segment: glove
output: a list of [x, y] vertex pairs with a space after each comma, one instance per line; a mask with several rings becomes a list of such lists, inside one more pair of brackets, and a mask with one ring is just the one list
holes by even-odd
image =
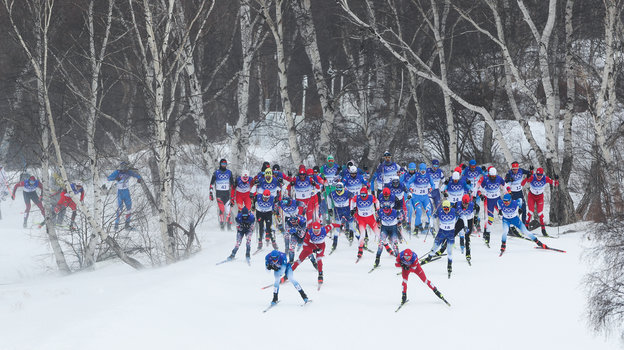
[[471, 182], [468, 178], [466, 181], [466, 184], [470, 185], [471, 183]]
[[214, 201], [214, 196], [212, 190], [209, 192], [209, 197], [210, 201]]
[[503, 211], [499, 209], [498, 213], [499, 217], [503, 215], [502, 212]]
[[443, 196], [444, 198], [448, 198], [448, 194], [445, 190], [445, 192], [443, 192]]
[[287, 171], [287, 175], [288, 177], [292, 177], [292, 173], [289, 169], [289, 171]]
[[329, 217], [333, 217], [334, 213], [333, 214], [333, 210], [328, 210], [328, 213]]
[[15, 200], [15, 194], [12, 194], [11, 197], [12, 200]]
[[410, 268], [410, 266], [403, 263], [401, 263], [401, 266], [403, 270], [409, 270]]
[[346, 225], [344, 223], [340, 225], [340, 230], [343, 231], [346, 229]]
[[487, 171], [487, 168], [485, 166], [481, 166], [482, 171], [485, 172]]
[[119, 176], [118, 175], [115, 179], [115, 181], [121, 181], [121, 177]]
[[350, 214], [351, 216], [355, 216], [354, 215], [356, 211], [356, 209], [351, 209]]
[[554, 177], [555, 180], [558, 180], [559, 179], [559, 175], [557, 174], [555, 174]]
[[252, 203], [251, 207], [251, 211], [255, 211], [256, 210], [255, 203]]
[[381, 219], [378, 217], [377, 216], [376, 221], [379, 225], [381, 223]]
[[478, 195], [481, 200], [484, 201], [485, 200], [485, 196], [482, 194], [480, 194]]
[[532, 164], [529, 168], [530, 172], [533, 172], [534, 168], [534, 167]]
[[448, 181], [449, 182], [447, 178], [444, 182], [445, 185], [448, 185]]
[[518, 209], [518, 214], [520, 217], [523, 213], [523, 210], [522, 209]]
[[507, 190], [507, 193], [511, 194], [512, 190], [511, 192], [511, 187], [508, 186], [506, 190]]
[[142, 178], [138, 178], [137, 181], [137, 183], [142, 183], [143, 179], [142, 181]]
[[235, 203], [235, 199], [233, 196], [230, 200], [230, 206], [233, 207]]
[[408, 193], [407, 198], [408, 200], [412, 198], [412, 197], [411, 193]]

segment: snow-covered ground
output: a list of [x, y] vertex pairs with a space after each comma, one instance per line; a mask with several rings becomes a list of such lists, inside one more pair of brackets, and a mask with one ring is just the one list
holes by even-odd
[[[400, 312], [395, 313], [401, 294], [401, 279], [391, 257], [384, 252], [381, 267], [369, 275], [375, 257], [367, 252], [359, 264], [355, 264], [356, 248], [341, 237], [338, 250], [325, 258], [325, 284], [320, 292], [316, 290], [316, 273], [308, 261], [294, 273], [313, 302], [302, 309], [300, 297], [290, 283], [281, 287], [279, 306], [262, 314], [272, 297], [272, 289], [261, 290], [262, 286], [272, 283], [274, 275], [263, 268], [264, 253], [253, 256], [251, 267], [244, 262], [244, 247], [234, 262], [215, 266], [230, 253], [234, 240], [234, 232], [221, 232], [209, 223], [201, 233], [202, 252], [192, 258], [166, 267], [135, 271], [121, 263], [98, 264], [96, 271], [78, 273], [65, 277], [58, 277], [42, 230], [21, 228], [23, 201], [1, 202], [4, 218], [0, 223], [0, 349], [273, 349], [286, 348], [309, 349], [380, 349], [397, 347], [431, 349], [616, 349], [621, 345], [614, 339], [606, 340], [591, 334], [584, 321], [584, 294], [581, 282], [587, 267], [579, 258], [584, 244], [581, 232], [565, 234], [558, 239], [544, 239], [545, 243], [567, 250], [567, 254], [535, 250], [531, 242], [510, 238], [505, 256], [498, 258], [499, 231], [495, 232], [493, 248], [488, 249], [481, 238], [474, 237], [472, 268], [456, 248], [453, 277], [447, 280], [445, 259], [423, 266], [428, 278], [441, 290], [452, 305], [448, 308], [412, 274], [408, 290], [409, 302]], [[430, 249], [432, 237], [410, 239], [407, 245], [420, 254]]]

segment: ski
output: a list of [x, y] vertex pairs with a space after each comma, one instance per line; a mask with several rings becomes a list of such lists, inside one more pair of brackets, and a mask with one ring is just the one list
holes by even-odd
[[535, 249], [550, 250], [563, 253], [567, 253], [565, 252], [567, 251], [559, 249], [555, 248], [547, 247], [534, 247]]
[[252, 254], [252, 255], [256, 255], [257, 254], [263, 250], [261, 247], [260, 249], [258, 249], [253, 253]]
[[360, 261], [361, 257], [362, 256], [358, 257], [357, 258], [355, 262], [356, 264]]
[[302, 307], [303, 307], [312, 302], [313, 300], [311, 299], [306, 300], [308, 301], [304, 301], [303, 305], [302, 303], [301, 306]]
[[398, 312], [408, 301], [409, 303], [409, 300], [405, 300], [407, 301], [401, 303], [396, 309], [395, 312]]
[[372, 273], [373, 271], [379, 267], [380, 266], [375, 266], [370, 270], [369, 269], [368, 273]]
[[317, 291], [320, 291], [321, 287], [322, 287], [323, 283], [319, 283], [317, 289]]
[[246, 257], [246, 261], [248, 265], [248, 266], [252, 266], [251, 265], [250, 257]]
[[273, 286], [275, 284], [270, 284], [268, 285], [260, 288], [263, 290], [267, 289]]
[[499, 256], [500, 257], [502, 257], [503, 253], [504, 255], [505, 250], [501, 250]]
[[216, 265], [220, 265], [225, 263], [230, 262], [236, 259], [234, 258], [228, 258], [230, 257], [227, 258], [224, 260], [216, 263]]
[[265, 313], [275, 306], [280, 302], [278, 301], [273, 304], [272, 302], [266, 309], [265, 309], [261, 312]]

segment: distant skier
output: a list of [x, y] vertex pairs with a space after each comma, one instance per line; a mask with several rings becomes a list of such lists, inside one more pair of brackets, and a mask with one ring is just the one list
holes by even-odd
[[470, 265], [471, 263], [471, 247], [470, 236], [474, 229], [474, 202], [470, 194], [465, 194], [462, 198], [461, 203], [458, 203], [456, 207], [458, 219], [455, 228], [455, 236], [463, 230], [463, 238], [460, 234], [460, 244], [463, 253], [464, 242], [465, 244], [465, 253], [466, 259]]
[[446, 181], [445, 182], [441, 189], [442, 189], [445, 198], [446, 198], [450, 201], [452, 206], [455, 206], [455, 204], [461, 202], [462, 198], [464, 195], [472, 192], [471, 186], [468, 184], [466, 179], [461, 178], [460, 172], [454, 171], [450, 180]]
[[310, 255], [314, 254], [316, 259], [316, 268], [318, 271], [318, 279], [319, 289], [323, 282], [323, 259], [325, 251], [325, 240], [332, 229], [341, 225], [333, 224], [323, 226], [318, 222], [314, 222], [307, 231], [304, 239], [303, 248], [298, 258], [291, 267], [293, 271]]
[[232, 204], [235, 200], [239, 211], [244, 207], [251, 210], [251, 198], [250, 194], [251, 188], [253, 184], [249, 174], [249, 170], [243, 170], [238, 178], [234, 181], [234, 185], [232, 188], [231, 199], [232, 197]]
[[[350, 212], [350, 206], [351, 194], [345, 190], [345, 186], [342, 182], [338, 182], [335, 186], [335, 190], [330, 195], [334, 208], [334, 215], [335, 223], [339, 223], [341, 226], [341, 231], [345, 232], [345, 235], [351, 244], [353, 240], [354, 234], [354, 220]], [[333, 239], [332, 252], [336, 249], [339, 234], [335, 234]]]
[[[488, 219], [484, 225], [483, 236], [487, 246], [489, 247], [491, 226], [492, 227], [497, 203], [501, 195], [501, 190], [505, 188], [505, 182], [502, 177], [498, 176], [496, 168], [490, 167], [488, 170], [488, 176], [484, 176], [480, 181], [477, 187], [479, 188], [477, 193], [485, 203]], [[487, 230], [489, 226], [490, 230]]]
[[356, 264], [361, 259], [366, 241], [366, 228], [369, 226], [377, 238], [379, 235], [379, 228], [375, 219], [376, 214], [379, 209], [379, 203], [377, 199], [374, 195], [368, 193], [367, 187], [362, 187], [359, 195], [352, 198], [350, 204], [352, 217], [353, 215], [358, 223], [359, 237], [359, 243]]
[[132, 202], [129, 189], [129, 181], [131, 177], [136, 178], [139, 184], [142, 180], [140, 175], [131, 170], [129, 164], [122, 160], [117, 170], [113, 171], [108, 177], [108, 181], [116, 181], [117, 189], [117, 199], [118, 207], [114, 227], [115, 231], [117, 231], [119, 226], [120, 217], [124, 209], [123, 210], [125, 204], [126, 210], [125, 224], [124, 228], [128, 230], [132, 230], [130, 223], [131, 218]]
[[[414, 234], [428, 230], [430, 225], [430, 220], [432, 212], [431, 203], [429, 196], [435, 185], [431, 176], [427, 172], [427, 168], [425, 163], [421, 163], [419, 166], [419, 172], [409, 178], [406, 183], [406, 187], [410, 189], [411, 204], [415, 210], [416, 216], [414, 222]], [[426, 213], [427, 219], [424, 228], [422, 224], [422, 218], [423, 210]]]
[[523, 186], [522, 182], [524, 178], [529, 177], [532, 173], [532, 165], [531, 170], [527, 170], [520, 168], [518, 161], [514, 161], [511, 165], [511, 169], [507, 173], [505, 177], [505, 181], [511, 189], [511, 195], [514, 200], [518, 199], [522, 199], [522, 223], [526, 222], [526, 201], [523, 194]]
[[390, 255], [397, 256], [398, 252], [398, 239], [399, 233], [398, 229], [399, 221], [399, 213], [387, 201], [378, 212], [378, 222], [381, 226], [380, 233], [380, 237], [375, 259], [374, 268], [378, 267], [380, 262], [380, 257], [384, 247]]
[[455, 237], [455, 228], [457, 217], [456, 208], [452, 207], [450, 201], [444, 200], [442, 203], [442, 207], [434, 215], [439, 221], [437, 234], [435, 238], [434, 245], [429, 254], [421, 263], [423, 265], [431, 261], [441, 247], [441, 246], [446, 240], [447, 246], [447, 259], [448, 257], [447, 267], [448, 277], [451, 278], [452, 268], [452, 256]]
[[288, 185], [288, 189], [292, 194], [295, 199], [302, 202], [306, 205], [305, 210], [306, 218], [309, 225], [314, 221], [314, 200], [311, 198], [316, 195], [315, 190], [320, 189], [320, 187], [307, 173], [304, 165], [300, 165], [298, 174], [294, 182]]
[[435, 294], [437, 296], [447, 304], [450, 305], [445, 299], [440, 291], [429, 281], [420, 265], [417, 254], [413, 252], [409, 249], [405, 249], [397, 255], [395, 266], [402, 268], [402, 294], [401, 305], [407, 303], [407, 283], [409, 278], [409, 274], [412, 273], [416, 274]]
[[230, 202], [232, 199], [231, 194], [231, 190], [234, 186], [234, 178], [231, 171], [227, 167], [227, 159], [220, 159], [219, 168], [215, 170], [212, 176], [210, 184], [210, 200], [213, 201], [216, 193], [218, 208], [218, 217], [221, 230], [224, 230], [226, 222], [229, 231], [231, 228], [231, 207]]
[[377, 196], [379, 196], [384, 186], [389, 183], [394, 176], [398, 176], [400, 166], [396, 163], [392, 161], [392, 155], [389, 151], [385, 151], [383, 156], [383, 160], [377, 168], [372, 178], [375, 179], [379, 182], [379, 186], [373, 189], [377, 189]]
[[479, 214], [482, 201], [480, 197], [477, 194], [478, 189], [478, 185], [480, 181], [486, 173], [484, 167], [477, 167], [475, 159], [469, 160], [469, 164], [464, 170], [463, 168], [462, 177], [471, 182], [472, 188], [472, 192], [471, 194], [474, 199], [475, 204], [474, 209], [475, 218], [474, 223], [477, 232], [481, 231]]
[[432, 167], [427, 169], [427, 173], [430, 175], [434, 182], [434, 186], [431, 192], [430, 196], [433, 201], [434, 208], [438, 208], [440, 205], [441, 196], [440, 198], [440, 189], [444, 181], [445, 176], [443, 170], [439, 168], [440, 163], [438, 159], [433, 159], [431, 163]]
[[[30, 176], [28, 179], [15, 184], [11, 196], [12, 200], [14, 200], [16, 191], [18, 187], [23, 187], [23, 196], [26, 207], [24, 213], [23, 227], [26, 228], [30, 210], [31, 208], [31, 201], [35, 203], [40, 210], [43, 217], [45, 217], [45, 210], [41, 202], [41, 198], [43, 195], [43, 187], [40, 181], [34, 176]], [[41, 195], [38, 195], [36, 191], [37, 189], [41, 189]]]
[[[60, 199], [56, 204], [54, 208], [54, 212], [57, 220], [57, 224], [62, 224], [62, 220], [59, 220], [58, 214], [63, 210], [68, 207], [72, 210], [71, 220], [69, 225], [70, 229], [75, 230], [75, 219], [77, 214], [76, 210], [78, 206], [76, 204], [67, 193], [66, 189], [63, 189], [60, 194]], [[76, 195], [80, 195], [80, 202], [83, 202], [85, 194], [84, 188], [79, 184], [71, 183], [70, 186], [71, 191]]]
[[543, 211], [544, 203], [544, 193], [547, 183], [556, 186], [559, 186], [558, 175], [554, 176], [555, 180], [552, 179], [544, 175], [544, 169], [540, 167], [534, 172], [536, 173], [522, 181], [522, 186], [529, 182], [529, 191], [527, 205], [527, 213], [526, 225], [530, 224], [532, 213], [537, 205], [537, 215], [539, 219], [543, 236], [548, 236], [545, 227]]
[[[295, 215], [285, 218], [285, 231], [284, 235], [285, 245], [285, 251], [288, 256], [290, 262], [294, 262], [294, 256], [296, 247], [302, 245], [305, 237], [307, 226], [305, 217], [301, 215]], [[313, 259], [311, 259], [315, 267], [316, 269], [316, 261]]]
[[250, 260], [251, 241], [253, 237], [253, 230], [255, 222], [255, 218], [253, 214], [250, 213], [248, 209], [244, 206], [240, 211], [236, 217], [235, 220], [237, 224], [237, 237], [235, 246], [227, 260], [232, 260], [234, 259], [244, 237], [247, 236], [246, 245], [246, 257], [248, 264]]
[[327, 158], [327, 164], [321, 166], [320, 170], [321, 176], [324, 182], [323, 200], [321, 202], [321, 211], [323, 215], [327, 214], [325, 218], [326, 222], [329, 223], [333, 214], [333, 203], [331, 199], [331, 194], [335, 189], [335, 184], [340, 181], [340, 167], [336, 164], [333, 156], [329, 155]]
[[273, 213], [277, 208], [277, 204], [273, 195], [272, 197], [270, 190], [265, 189], [263, 193], [256, 196], [256, 215], [258, 223], [258, 250], [262, 248], [262, 236], [264, 232], [267, 246], [271, 243], [274, 249], [278, 249], [272, 229], [272, 219]]
[[498, 200], [498, 207], [499, 207], [503, 217], [502, 224], [503, 229], [501, 246], [500, 251], [501, 256], [506, 250], [506, 244], [507, 236], [510, 226], [514, 226], [535, 243], [538, 247], [546, 249], [548, 247], [537, 239], [533, 234], [529, 232], [518, 216], [518, 210], [521, 206], [521, 199], [512, 200], [512, 196], [509, 194], [505, 194], [502, 200]]
[[275, 278], [273, 297], [271, 304], [272, 307], [278, 303], [278, 296], [281, 277], [283, 276], [291, 282], [300, 294], [305, 304], [309, 301], [309, 300], [306, 294], [303, 290], [300, 285], [293, 277], [293, 271], [290, 263], [287, 262], [286, 254], [276, 250], [274, 250], [265, 256], [265, 265], [267, 270], [274, 270], [274, 280]]
[[343, 183], [346, 189], [350, 194], [352, 196], [357, 196], [359, 193], [361, 188], [367, 186], [367, 181], [363, 178], [362, 174], [358, 173], [358, 169], [353, 165], [348, 169], [348, 174], [344, 176], [341, 182]]

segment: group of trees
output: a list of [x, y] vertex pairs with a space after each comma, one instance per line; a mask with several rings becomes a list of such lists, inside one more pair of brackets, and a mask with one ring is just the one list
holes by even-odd
[[[372, 167], [387, 148], [393, 150], [397, 158], [425, 160], [435, 156], [450, 167], [471, 159], [505, 169], [513, 160], [544, 167], [549, 174], [559, 174], [561, 186], [551, 198], [550, 221], [563, 224], [586, 218], [601, 221], [622, 210], [620, 157], [624, 124], [622, 120], [622, 44], [624, 40], [622, 0], [236, 0], [86, 0], [0, 0], [0, 161], [14, 169], [38, 168], [45, 178], [55, 172], [61, 175], [66, 186], [77, 177], [88, 185], [88, 202], [79, 206], [89, 225], [82, 262], [88, 267], [96, 260], [95, 247], [105, 246], [134, 267], [142, 266], [107, 231], [101, 175], [119, 161], [140, 153], [146, 155], [155, 200], [148, 204], [157, 215], [162, 260], [169, 264], [188, 251], [192, 238], [182, 245], [178, 231], [191, 236], [206, 208], [200, 205], [186, 230], [181, 223], [180, 208], [185, 189], [175, 166], [187, 157], [209, 174], [218, 158], [227, 156], [236, 171], [248, 163], [252, 123], [262, 122], [268, 111], [282, 111], [286, 149], [282, 164], [319, 163], [330, 153], [344, 161], [351, 159]], [[47, 218], [47, 229], [60, 270], [69, 271], [53, 223]], [[516, 124], [531, 150], [518, 149], [521, 138], [508, 132]], [[583, 196], [575, 207], [570, 192]], [[299, 83], [307, 76], [309, 87]], [[297, 122], [295, 114], [306, 115]]]

